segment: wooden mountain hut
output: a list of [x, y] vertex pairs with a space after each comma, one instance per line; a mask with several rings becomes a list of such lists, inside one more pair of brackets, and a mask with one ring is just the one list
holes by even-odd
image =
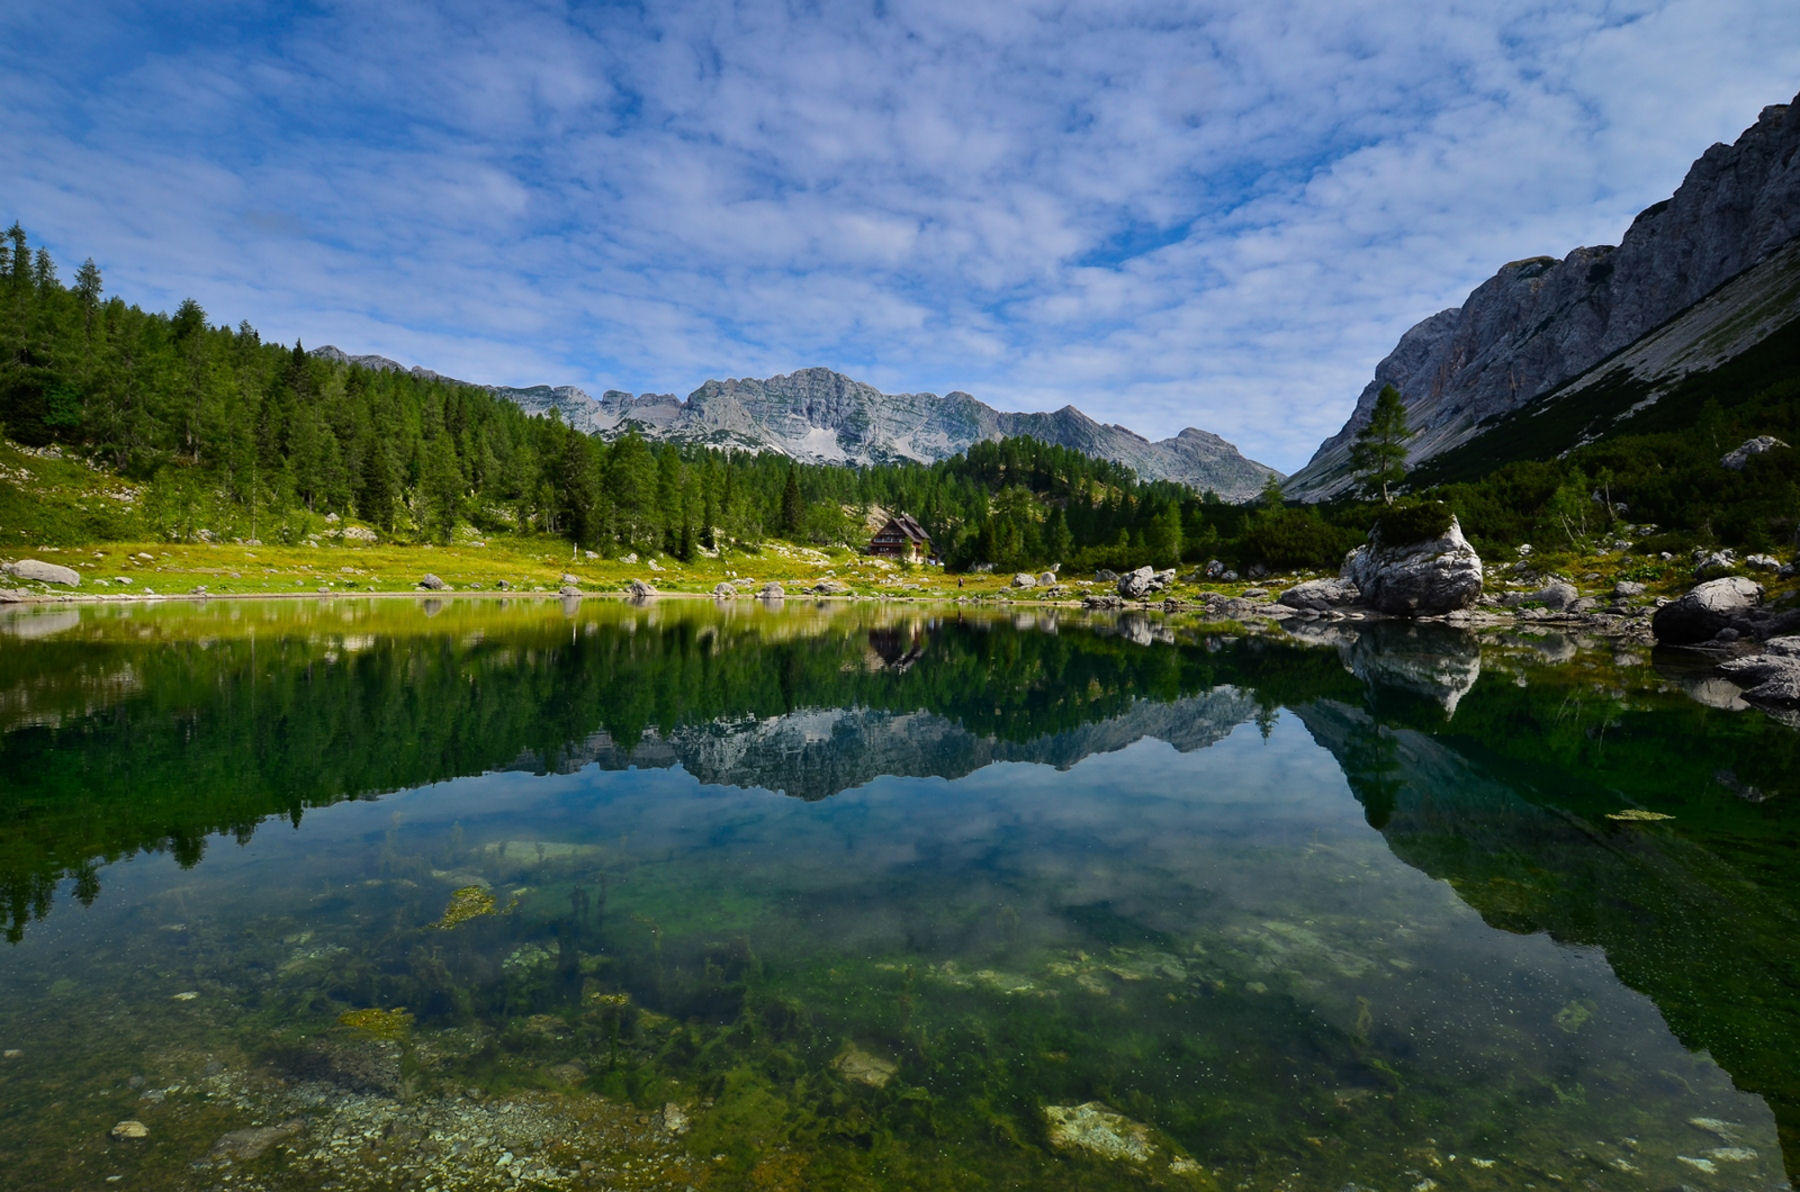
[[868, 550], [869, 555], [918, 562], [932, 558], [934, 554], [929, 536], [914, 518], [903, 513], [892, 516], [872, 538]]

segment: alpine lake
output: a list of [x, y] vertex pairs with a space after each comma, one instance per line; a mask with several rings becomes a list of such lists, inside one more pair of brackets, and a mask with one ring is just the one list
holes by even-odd
[[1342, 622], [1238, 634], [1187, 616], [840, 602], [520, 600], [460, 598], [27, 606], [0, 615], [0, 1181], [7, 1189], [1322, 1189], [1786, 1189], [1800, 1173], [1800, 730], [1726, 706], [1683, 658], [1604, 639]]

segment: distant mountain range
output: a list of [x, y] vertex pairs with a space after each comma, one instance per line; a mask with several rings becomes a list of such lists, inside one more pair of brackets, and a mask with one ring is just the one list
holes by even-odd
[[1471, 293], [1462, 306], [1434, 314], [1410, 329], [1377, 368], [1347, 421], [1283, 487], [1290, 497], [1313, 501], [1341, 494], [1354, 483], [1347, 457], [1356, 432], [1367, 424], [1379, 391], [1390, 383], [1400, 391], [1417, 438], [1410, 445], [1414, 466], [1455, 451], [1464, 476], [1515, 458], [1551, 456], [1605, 434], [1624, 417], [1653, 404], [1685, 380], [1743, 355], [1800, 320], [1800, 101], [1770, 107], [1732, 146], [1714, 145], [1694, 163], [1676, 194], [1640, 213], [1617, 246], [1579, 247], [1560, 260], [1544, 257], [1512, 262]]
[[[1236, 503], [1256, 496], [1276, 470], [1243, 457], [1235, 446], [1216, 435], [1192, 427], [1171, 438], [1152, 442], [1122, 426], [1098, 423], [1071, 405], [1050, 413], [1001, 412], [963, 392], [888, 394], [826, 368], [810, 368], [765, 379], [708, 380], [684, 400], [670, 394], [630, 394], [610, 389], [597, 400], [579, 388], [478, 386], [541, 415], [554, 410], [574, 428], [606, 439], [634, 430], [651, 440], [780, 453], [807, 462], [860, 465], [905, 461], [936, 462], [982, 441], [1023, 435], [1122, 464], [1144, 479], [1174, 481]], [[405, 371], [400, 364], [381, 356], [350, 356], [332, 346], [315, 349], [313, 354], [378, 369]], [[412, 369], [421, 375], [442, 377], [428, 370]]]

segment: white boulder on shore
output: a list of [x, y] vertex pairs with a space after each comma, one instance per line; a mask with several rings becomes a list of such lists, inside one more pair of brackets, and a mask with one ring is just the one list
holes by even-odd
[[1367, 543], [1348, 554], [1340, 576], [1359, 590], [1361, 603], [1380, 612], [1396, 615], [1434, 615], [1470, 608], [1480, 598], [1483, 582], [1483, 563], [1464, 536], [1454, 514], [1442, 535], [1412, 543], [1388, 544], [1382, 541], [1378, 528]]
[[80, 580], [79, 573], [68, 567], [35, 559], [25, 559], [5, 564], [3, 570], [17, 579], [70, 586], [79, 586]]

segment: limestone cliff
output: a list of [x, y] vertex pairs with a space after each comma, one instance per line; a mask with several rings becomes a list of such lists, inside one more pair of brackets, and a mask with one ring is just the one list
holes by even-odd
[[[1366, 425], [1380, 389], [1391, 383], [1402, 393], [1417, 438], [1411, 444], [1411, 461], [1425, 460], [1472, 438], [1482, 423], [1511, 413], [1616, 362], [1611, 358], [1653, 337], [1658, 345], [1631, 360], [1641, 379], [1651, 383], [1728, 358], [1800, 314], [1800, 295], [1784, 265], [1800, 226], [1800, 111], [1798, 103], [1772, 106], [1732, 145], [1715, 144], [1693, 164], [1676, 194], [1638, 215], [1617, 246], [1579, 247], [1560, 260], [1546, 256], [1510, 263], [1471, 293], [1461, 307], [1433, 314], [1405, 334], [1360, 396], [1349, 419], [1284, 486], [1291, 497], [1322, 500], [1349, 486], [1348, 451], [1356, 432]], [[1702, 320], [1681, 318], [1710, 297], [1727, 299]], [[1721, 288], [1740, 278], [1734, 292]]]

